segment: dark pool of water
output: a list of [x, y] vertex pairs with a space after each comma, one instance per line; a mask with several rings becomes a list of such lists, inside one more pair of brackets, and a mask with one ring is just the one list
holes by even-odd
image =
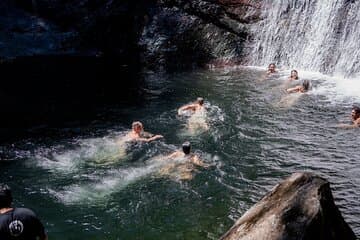
[[[29, 139], [0, 146], [1, 155], [8, 160], [0, 162], [1, 172], [0, 181], [8, 183], [14, 189], [15, 205], [33, 208], [43, 221], [51, 239], [216, 239], [229, 229], [237, 218], [254, 204], [279, 181], [293, 172], [308, 171], [316, 173], [330, 180], [335, 199], [345, 218], [356, 233], [360, 236], [360, 166], [358, 146], [358, 130], [340, 130], [334, 127], [340, 121], [347, 120], [354, 96], [343, 96], [337, 101], [336, 89], [324, 79], [313, 76], [314, 91], [308, 94], [286, 97], [282, 90], [283, 74], [262, 81], [262, 71], [250, 67], [232, 70], [202, 71], [170, 75], [151, 74], [146, 78], [144, 102], [135, 107], [104, 109], [102, 120], [78, 129], [79, 136], [72, 138], [57, 136]], [[151, 158], [172, 152], [186, 140], [192, 141], [193, 148], [211, 167], [207, 169], [198, 168], [192, 181], [178, 181], [158, 174], [159, 168], [151, 162]], [[133, 146], [131, 153], [124, 155], [118, 151], [116, 140], [130, 125], [133, 120], [142, 120], [147, 131], [164, 135], [164, 140], [147, 144]], [[209, 113], [207, 119], [210, 130], [190, 132], [186, 130], [186, 120], [176, 116], [176, 109], [199, 96], [205, 97]], [[323, 89], [332, 94], [323, 94]], [[59, 129], [60, 133], [69, 129]]]

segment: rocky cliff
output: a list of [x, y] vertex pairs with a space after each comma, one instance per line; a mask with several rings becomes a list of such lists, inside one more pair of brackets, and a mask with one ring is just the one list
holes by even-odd
[[0, 57], [10, 57], [39, 55], [68, 54], [98, 56], [108, 55], [121, 57], [125, 61], [132, 63], [136, 60], [152, 67], [189, 67], [203, 65], [215, 60], [223, 59], [240, 61], [242, 56], [243, 44], [248, 38], [248, 25], [257, 21], [259, 17], [261, 5], [259, 1], [253, 0], [198, 0], [194, 1], [168, 0], [113, 1], [85, 0], [34, 0], [30, 1], [14, 0], [4, 0], [0, 5], [0, 34], [2, 38], [0, 50]]

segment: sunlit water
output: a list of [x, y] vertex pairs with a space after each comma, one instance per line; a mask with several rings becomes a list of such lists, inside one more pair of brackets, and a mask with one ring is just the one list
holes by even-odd
[[[345, 130], [334, 127], [340, 122], [348, 122], [352, 104], [360, 103], [359, 80], [346, 80], [314, 73], [300, 71], [300, 78], [312, 80], [312, 91], [306, 94], [285, 95], [284, 88], [298, 83], [285, 83], [290, 71], [285, 70], [266, 79], [261, 68], [241, 67], [237, 69], [192, 72], [173, 75], [148, 75], [145, 100], [140, 106], [121, 109], [107, 109], [113, 116], [93, 126], [83, 126], [77, 138], [47, 137], [40, 139], [28, 139], [0, 147], [1, 154], [7, 161], [0, 162], [1, 170], [0, 181], [8, 183], [14, 190], [15, 205], [33, 208], [43, 221], [51, 239], [217, 239], [248, 209], [283, 178], [296, 171], [311, 171], [330, 180], [335, 199], [346, 220], [360, 236], [360, 154], [358, 149], [359, 129]], [[205, 169], [197, 168], [191, 181], [181, 181], [159, 173], [166, 162], [155, 160], [174, 151], [186, 140], [191, 141], [195, 152], [212, 167]], [[140, 144], [122, 143], [121, 138], [134, 120], [142, 121], [147, 131], [164, 135], [164, 140]], [[207, 113], [193, 118], [177, 117], [177, 108], [199, 97], [205, 97]]]

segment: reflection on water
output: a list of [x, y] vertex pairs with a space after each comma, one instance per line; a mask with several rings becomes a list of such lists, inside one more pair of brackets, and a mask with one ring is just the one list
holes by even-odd
[[[360, 197], [360, 155], [357, 149], [358, 129], [348, 130], [334, 128], [335, 124], [348, 120], [352, 104], [360, 101], [357, 86], [359, 81], [339, 79], [309, 72], [299, 71], [300, 78], [311, 80], [313, 87], [307, 94], [284, 94], [290, 70], [282, 70], [277, 74], [261, 81], [264, 69], [249, 67], [243, 68], [196, 72], [170, 75], [150, 75], [147, 79], [147, 101], [137, 108], [110, 109], [114, 119], [125, 119], [121, 122], [105, 121], [93, 127], [94, 134], [84, 128], [75, 139], [48, 138], [40, 139], [30, 139], [0, 148], [1, 154], [11, 161], [1, 162], [1, 181], [8, 182], [13, 188], [18, 204], [33, 208], [44, 221], [52, 239], [76, 238], [119, 239], [216, 239], [228, 229], [232, 223], [283, 178], [296, 171], [309, 171], [314, 172], [330, 180], [336, 201], [346, 219], [359, 236], [360, 230], [358, 219], [360, 208], [358, 201]], [[214, 166], [208, 169], [197, 168], [191, 181], [178, 181], [182, 174], [186, 174], [187, 168], [180, 170], [173, 166], [184, 163], [158, 160], [176, 150], [187, 140], [191, 142], [193, 150], [206, 162]], [[142, 121], [146, 130], [164, 135], [164, 140], [149, 143], [127, 144], [119, 140], [134, 119]], [[183, 104], [192, 100], [198, 96], [204, 96], [206, 113], [178, 118], [176, 110]], [[196, 133], [190, 126], [201, 131]]]

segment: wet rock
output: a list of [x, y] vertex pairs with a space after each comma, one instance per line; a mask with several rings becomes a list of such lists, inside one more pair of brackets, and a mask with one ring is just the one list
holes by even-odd
[[286, 239], [297, 240], [334, 240], [339, 239], [350, 240], [357, 238], [351, 229], [342, 217], [340, 212], [334, 202], [329, 183], [324, 179], [313, 174], [309, 173], [296, 173], [279, 184], [260, 201], [245, 213], [226, 234], [221, 237], [221, 240], [255, 239], [270, 240]]
[[149, 22], [145, 27], [139, 42], [144, 50], [143, 54], [146, 65], [152, 67], [161, 66], [166, 69], [211, 66], [224, 66], [241, 63], [244, 56], [244, 43], [250, 38], [249, 33], [249, 24], [258, 21], [260, 16], [260, 6], [257, 1], [213, 1], [199, 0], [193, 1], [171, 0], [163, 0], [158, 2], [159, 6], [149, 17]]
[[46, 54], [60, 54], [71, 53], [76, 46], [74, 45], [70, 48], [64, 49], [66, 42], [77, 39], [76, 33], [72, 31], [62, 31], [57, 26], [46, 20], [30, 14], [23, 10], [16, 7], [11, 0], [4, 0], [0, 2], [0, 58], [11, 58], [19, 56], [28, 56]]
[[35, 55], [68, 54], [102, 56], [118, 56], [132, 64], [143, 64], [151, 68], [180, 69], [192, 67], [203, 66], [213, 60], [224, 59], [229, 59], [233, 62], [239, 62], [243, 56], [243, 44], [249, 37], [248, 25], [256, 22], [260, 19], [261, 0], [196, 0], [192, 1], [176, 0], [141, 0], [137, 1], [125, 0], [121, 1], [105, 0], [33, 0], [29, 1], [17, 0], [5, 0], [0, 3], [0, 32], [1, 40], [0, 57], [11, 57]]

